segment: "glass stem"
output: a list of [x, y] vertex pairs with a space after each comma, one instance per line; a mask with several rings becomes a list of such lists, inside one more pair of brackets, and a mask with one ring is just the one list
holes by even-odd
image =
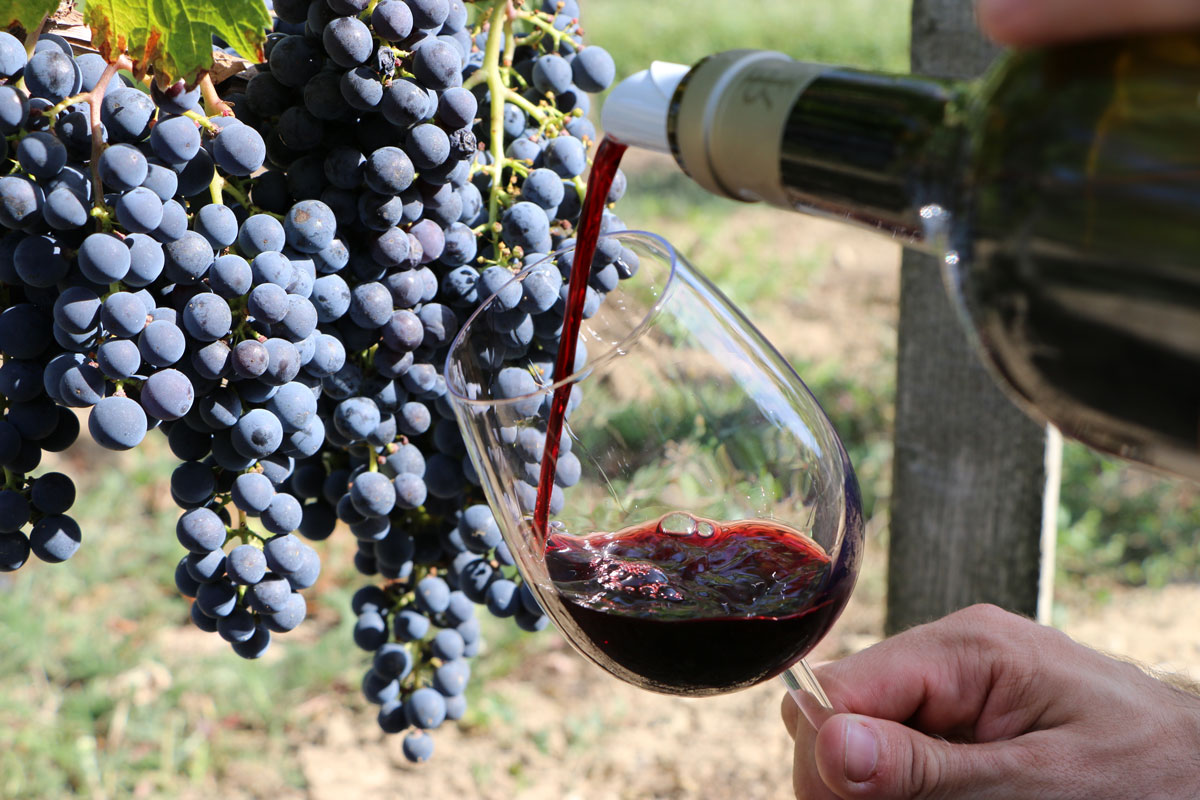
[[832, 705], [806, 660], [802, 659], [781, 674], [781, 678], [789, 694], [814, 729], [818, 729], [834, 712]]

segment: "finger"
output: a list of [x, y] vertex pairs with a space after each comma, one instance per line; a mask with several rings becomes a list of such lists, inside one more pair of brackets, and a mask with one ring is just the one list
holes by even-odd
[[[792, 781], [795, 797], [799, 800], [837, 800], [837, 796], [825, 785], [818, 770], [815, 758], [815, 745], [817, 732], [798, 711], [795, 716]], [[789, 696], [788, 701], [795, 707], [795, 703]]]
[[[910, 629], [863, 651], [817, 669], [818, 676], [837, 710], [888, 720], [903, 721], [929, 733], [947, 736], [991, 739], [1014, 735], [1038, 717], [1051, 694], [1022, 692], [1019, 676], [1030, 672], [1031, 665], [1020, 661], [1039, 658], [1047, 633], [1025, 619], [989, 606], [976, 606], [951, 615], [935, 623]], [[976, 729], [986, 709], [1007, 702], [1003, 725]]]
[[979, 24], [984, 33], [1000, 43], [1017, 46], [1029, 46], [1131, 33], [1189, 29], [1200, 25], [1200, 4], [1194, 0], [1140, 0], [1134, 3], [1127, 0], [978, 0], [976, 11]]
[[785, 693], [782, 698], [781, 707], [781, 714], [785, 728], [786, 728], [790, 737], [794, 740], [796, 737], [797, 727], [800, 719], [798, 706], [789, 693]]
[[972, 800], [1008, 800], [1029, 795], [1022, 788], [1020, 746], [1008, 741], [989, 744], [956, 744], [925, 735], [901, 724], [854, 715], [837, 715], [824, 724], [817, 735], [814, 751], [817, 770], [824, 784], [838, 797], [878, 800], [918, 800], [922, 798], [968, 797]]
[[990, 672], [986, 667], [987, 658], [981, 655], [986, 649], [969, 626], [959, 624], [958, 615], [952, 615], [939, 622], [910, 629], [857, 653], [818, 669], [817, 676], [830, 698], [836, 710], [896, 721], [915, 720], [922, 712], [929, 714], [931, 709], [944, 709], [951, 713], [947, 717], [922, 720], [922, 727], [942, 735], [973, 720], [986, 697]]

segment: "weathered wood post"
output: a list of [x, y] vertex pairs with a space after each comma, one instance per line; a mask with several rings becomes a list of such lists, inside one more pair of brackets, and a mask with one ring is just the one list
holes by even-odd
[[[901, 280], [894, 474], [891, 515], [886, 629], [890, 634], [977, 602], [990, 602], [1031, 617], [1038, 613], [1043, 549], [1043, 516], [1049, 524], [1047, 546], [1051, 563], [1054, 513], [1043, 513], [1049, 485], [1052, 503], [1057, 503], [1056, 436], [1049, 447], [1051, 481], [1047, 481], [1047, 437], [1043, 428], [1024, 415], [999, 390], [969, 346], [943, 288], [936, 259], [907, 251], [902, 261]], [[999, 51], [978, 34], [969, 0], [913, 0], [912, 67], [916, 73], [963, 79], [981, 74]]]

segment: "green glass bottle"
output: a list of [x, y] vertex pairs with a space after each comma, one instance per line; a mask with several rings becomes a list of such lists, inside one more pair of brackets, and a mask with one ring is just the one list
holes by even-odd
[[[945, 281], [985, 359], [1025, 409], [1093, 447], [1200, 480], [1200, 38], [1199, 34], [1134, 38], [1010, 53], [981, 81], [965, 83], [798, 63], [778, 54], [740, 51], [710, 57], [685, 72], [662, 67], [631, 79], [632, 94], [618, 86], [604, 110], [605, 128], [619, 139], [671, 151], [687, 173], [712, 192], [853, 222], [943, 257]], [[655, 112], [654, 90], [666, 98], [660, 110]]]

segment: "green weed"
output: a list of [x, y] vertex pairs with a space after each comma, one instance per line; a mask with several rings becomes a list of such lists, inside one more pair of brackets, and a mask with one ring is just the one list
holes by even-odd
[[740, 2], [647, 2], [643, 0], [600, 0], [584, 7], [587, 38], [612, 52], [620, 77], [645, 68], [654, 60], [691, 64], [710, 53], [739, 48], [776, 50], [802, 60], [902, 71], [907, 67], [911, 4], [902, 0], [843, 0], [828, 3], [796, 2], [792, 0], [744, 0]]

